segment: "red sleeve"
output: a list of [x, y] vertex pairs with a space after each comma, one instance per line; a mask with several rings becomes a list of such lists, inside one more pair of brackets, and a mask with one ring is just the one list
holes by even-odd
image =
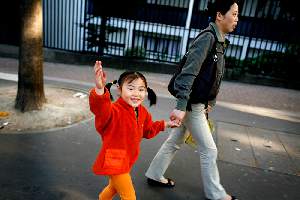
[[106, 88], [103, 95], [98, 95], [95, 90], [95, 88], [90, 91], [89, 100], [90, 110], [95, 116], [95, 120], [96, 128], [101, 134], [102, 127], [104, 127], [109, 120], [111, 116], [112, 104], [110, 98], [110, 94]]
[[164, 120], [158, 121], [154, 121], [153, 123], [151, 115], [145, 110], [146, 114], [146, 118], [144, 124], [143, 137], [149, 139], [155, 137], [160, 131], [164, 131], [165, 129], [165, 125]]

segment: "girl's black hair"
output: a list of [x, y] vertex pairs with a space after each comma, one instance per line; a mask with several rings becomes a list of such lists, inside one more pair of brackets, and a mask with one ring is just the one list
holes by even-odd
[[223, 15], [224, 15], [229, 11], [231, 7], [234, 3], [238, 4], [239, 2], [239, 0], [215, 0], [215, 2], [209, 1], [208, 4], [206, 11], [209, 18], [209, 22], [215, 22], [216, 18], [217, 11], [218, 12], [219, 12]]
[[[145, 84], [145, 86], [147, 89], [148, 95], [148, 99], [150, 102], [150, 106], [156, 104], [157, 97], [155, 93], [152, 89], [147, 86], [147, 82], [145, 77], [144, 76], [144, 75], [139, 72], [133, 71], [127, 71], [123, 73], [122, 73], [119, 78], [118, 80], [115, 80], [109, 83], [107, 83], [105, 87], [107, 88], [109, 92], [112, 85], [118, 83], [120, 89], [125, 81], [129, 81], [130, 82], [139, 78], [141, 78]], [[112, 101], [113, 99], [112, 95], [111, 94], [110, 97]]]
[[[117, 80], [115, 80], [111, 82], [106, 84], [105, 87], [108, 89], [109, 93], [112, 85], [117, 83]], [[113, 97], [111, 93], [110, 94], [110, 99], [113, 100]]]

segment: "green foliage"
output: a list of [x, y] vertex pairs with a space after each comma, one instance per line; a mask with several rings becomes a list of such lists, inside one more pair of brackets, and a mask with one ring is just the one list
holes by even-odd
[[226, 65], [225, 69], [226, 69], [225, 73], [225, 77], [229, 79], [237, 80], [242, 76], [245, 74], [245, 66], [243, 66], [243, 61], [241, 61], [238, 59], [234, 57], [226, 57], [225, 63], [226, 61]]
[[141, 47], [132, 47], [134, 48], [129, 48], [125, 50], [125, 57], [135, 58], [142, 59], [146, 58], [146, 52], [145, 48]]
[[297, 80], [297, 69], [300, 65], [300, 59], [299, 55], [300, 49], [300, 45], [288, 45], [286, 52], [280, 52], [264, 51], [260, 56], [248, 58], [242, 61], [233, 57], [226, 57], [226, 68], [225, 77], [231, 79], [238, 79], [243, 76], [247, 73], [254, 75], [265, 77], [269, 77], [290, 80]]
[[248, 73], [256, 75], [268, 76], [271, 77], [287, 79], [292, 79], [296, 80], [297, 76], [296, 69], [297, 66], [300, 66], [299, 53], [299, 46], [290, 46], [286, 53], [278, 52], [265, 52], [260, 56], [253, 58], [247, 58], [244, 62], [242, 67], [246, 68]]

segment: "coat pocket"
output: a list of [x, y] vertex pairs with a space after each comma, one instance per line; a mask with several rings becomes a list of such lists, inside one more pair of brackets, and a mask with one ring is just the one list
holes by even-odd
[[118, 169], [123, 169], [125, 166], [126, 168], [126, 161], [127, 159], [126, 150], [122, 149], [107, 149], [105, 152], [104, 164], [103, 168]]

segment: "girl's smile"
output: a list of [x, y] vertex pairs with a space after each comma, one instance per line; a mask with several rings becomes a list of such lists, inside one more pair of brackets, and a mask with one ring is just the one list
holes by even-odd
[[146, 89], [144, 81], [140, 78], [139, 78], [129, 82], [124, 82], [124, 83], [120, 89], [121, 96], [125, 102], [126, 102], [133, 107], [138, 107], [143, 101], [146, 95], [146, 93], [147, 89]]

